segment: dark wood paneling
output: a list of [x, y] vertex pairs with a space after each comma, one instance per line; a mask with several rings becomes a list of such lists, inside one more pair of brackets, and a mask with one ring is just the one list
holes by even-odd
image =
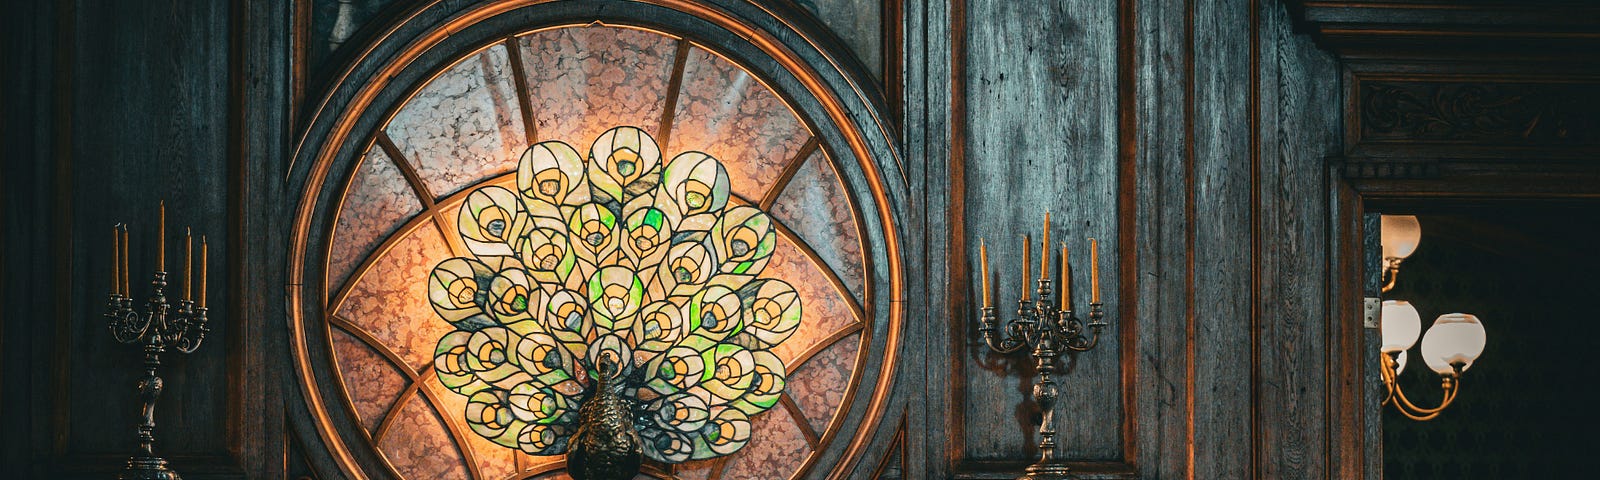
[[[201, 348], [190, 356], [168, 351], [159, 372], [166, 384], [156, 410], [156, 450], [188, 478], [266, 478], [282, 471], [282, 456], [270, 453], [279, 417], [274, 346], [262, 307], [281, 303], [281, 295], [264, 287], [245, 244], [272, 245], [280, 227], [261, 223], [277, 206], [255, 186], [275, 184], [276, 173], [256, 167], [280, 162], [284, 138], [279, 116], [242, 114], [287, 108], [278, 74], [287, 70], [281, 45], [288, 29], [272, 24], [281, 1], [111, 3], [62, 1], [22, 7], [7, 5], [7, 31], [26, 41], [6, 41], [5, 50], [24, 69], [7, 71], [7, 149], [23, 155], [6, 161], [5, 248], [6, 305], [20, 308], [6, 311], [4, 415], [13, 426], [5, 433], [7, 474], [22, 478], [105, 478], [120, 469], [133, 447], [139, 348], [112, 341], [101, 316], [110, 281], [110, 228], [116, 222], [132, 223], [132, 284], [141, 305], [153, 270], [157, 202], [167, 200], [169, 294], [178, 292], [184, 226], [210, 238], [210, 332]], [[30, 97], [24, 109], [10, 109], [12, 94]]]
[[1135, 288], [1125, 288], [1123, 302], [1134, 304], [1136, 333], [1129, 348], [1134, 349], [1135, 388], [1132, 400], [1136, 443], [1133, 456], [1142, 478], [1185, 478], [1192, 470], [1192, 448], [1189, 410], [1192, 388], [1190, 363], [1187, 357], [1190, 294], [1188, 226], [1194, 213], [1187, 207], [1188, 183], [1191, 69], [1195, 54], [1190, 47], [1189, 20], [1190, 2], [1183, 0], [1147, 0], [1134, 3], [1132, 41], [1137, 52], [1132, 65], [1135, 81], [1133, 125], [1123, 127], [1134, 129], [1134, 161], [1131, 198], [1134, 234], [1132, 255], [1135, 259]]
[[[54, 203], [61, 205], [70, 227], [53, 232], [72, 247], [69, 255], [55, 257], [56, 267], [70, 276], [57, 286], [71, 292], [58, 321], [70, 323], [71, 333], [58, 345], [60, 357], [70, 360], [43, 364], [69, 380], [50, 412], [64, 438], [57, 452], [60, 469], [88, 473], [116, 469], [133, 447], [131, 427], [138, 404], [130, 390], [137, 376], [138, 348], [117, 344], [106, 332], [101, 314], [109, 286], [109, 229], [114, 222], [131, 222], [130, 277], [137, 304], [142, 304], [155, 263], [157, 201], [167, 200], [167, 265], [174, 288], [177, 284], [183, 227], [191, 226], [214, 241], [210, 245], [211, 258], [224, 259], [232, 254], [227, 225], [228, 4], [177, 2], [78, 4], [72, 13], [73, 47], [70, 51], [70, 147], [62, 161], [67, 189]], [[187, 471], [198, 473], [239, 472], [230, 451], [238, 446], [220, 419], [229, 415], [229, 341], [237, 335], [238, 318], [225, 308], [211, 312], [210, 339], [192, 355], [166, 353], [160, 373], [167, 384], [156, 410], [158, 452], [201, 457]], [[225, 262], [216, 262], [210, 276], [211, 305], [228, 305], [234, 283]]]
[[[1102, 388], [1107, 401], [1069, 410], [1078, 416], [1058, 429], [1079, 432], [1098, 449], [1065, 444], [1069, 459], [1107, 461], [1083, 464], [1106, 475], [1146, 478], [1331, 478], [1330, 375], [1322, 368], [1329, 353], [1328, 226], [1324, 157], [1334, 153], [1339, 137], [1339, 78], [1332, 58], [1292, 32], [1290, 19], [1279, 2], [1145, 0], [1048, 6], [982, 1], [954, 2], [951, 36], [969, 51], [954, 50], [953, 125], [958, 131], [951, 155], [952, 309], [949, 345], [965, 351], [964, 381], [950, 388], [956, 402], [947, 413], [956, 443], [947, 450], [958, 478], [987, 478], [1015, 474], [1031, 455], [1032, 405], [1026, 397], [1032, 373], [1024, 358], [1004, 359], [984, 352], [970, 325], [976, 313], [975, 240], [990, 237], [992, 265], [1013, 273], [995, 275], [1002, 313], [1015, 308], [1020, 231], [1035, 232], [1045, 204], [1074, 228], [1088, 217], [1122, 213], [1095, 236], [1119, 238], [1103, 246], [1128, 268], [1108, 268], [1129, 284], [1108, 288], [1108, 303], [1122, 308], [1115, 375], [1083, 367], [1103, 350], [1079, 356], [1080, 365], [1065, 377], [1066, 389]], [[1084, 99], [1074, 82], [1088, 77], [1105, 83], [1106, 93]], [[1082, 48], [1065, 60], [1037, 48], [1035, 38], [1048, 38], [1056, 49]], [[1058, 76], [1062, 60], [1089, 74]], [[1065, 146], [1040, 141], [1038, 132], [1056, 132]], [[1105, 119], [1086, 124], [1074, 120], [1103, 114]], [[1084, 189], [1110, 188], [1109, 192], [1083, 196]]]
[[1261, 60], [1260, 154], [1257, 213], [1260, 229], [1257, 308], [1261, 316], [1257, 326], [1258, 430], [1256, 437], [1260, 478], [1330, 478], [1328, 447], [1329, 396], [1328, 383], [1330, 341], [1325, 327], [1330, 320], [1327, 302], [1328, 216], [1325, 204], [1324, 159], [1337, 152], [1339, 116], [1337, 69], [1331, 56], [1313, 46], [1309, 38], [1292, 34], [1287, 14], [1280, 5], [1264, 4]]
[[1187, 126], [1186, 176], [1188, 229], [1186, 339], [1191, 387], [1187, 408], [1191, 423], [1191, 474], [1195, 478], [1250, 478], [1255, 455], [1251, 444], [1256, 435], [1251, 421], [1260, 412], [1254, 401], [1259, 376], [1251, 373], [1256, 361], [1251, 336], [1240, 333], [1255, 331], [1256, 317], [1252, 302], [1261, 292], [1252, 285], [1258, 273], [1256, 260], [1270, 258], [1259, 251], [1257, 215], [1253, 208], [1263, 197], [1257, 190], [1259, 152], [1252, 151], [1265, 131], [1251, 132], [1250, 126], [1258, 113], [1259, 101], [1275, 92], [1257, 91], [1257, 49], [1255, 43], [1257, 23], [1239, 19], [1255, 19], [1256, 2], [1244, 0], [1192, 2], [1188, 25], [1191, 59], [1188, 85], [1190, 122]]
[[[968, 298], [976, 298], [976, 245], [981, 237], [989, 241], [997, 310], [1006, 318], [1013, 317], [1022, 288], [1035, 288], [1032, 281], [1022, 287], [1021, 264], [1026, 261], [1035, 275], [1040, 272], [1039, 255], [1048, 255], [1052, 277], [1059, 279], [1059, 242], [1065, 242], [1074, 253], [1075, 305], [1086, 307], [1089, 293], [1088, 236], [1102, 239], [1102, 287], [1113, 338], [1122, 324], [1115, 250], [1117, 227], [1117, 11], [1115, 2], [1054, 2], [1042, 3], [973, 1], [968, 3], [965, 72], [964, 190], [959, 198], [964, 203], [965, 251], [969, 265]], [[1021, 353], [1003, 356], [988, 351], [971, 328], [964, 333], [966, 394], [953, 408], [964, 415], [966, 460], [1007, 460], [1036, 456], [1038, 410], [1029, 397], [1034, 379], [1031, 358]], [[1095, 350], [1064, 359], [1056, 428], [1062, 457], [1080, 460], [1121, 460], [1122, 454], [1120, 343], [1106, 340]], [[974, 325], [979, 314], [975, 302], [969, 302], [953, 314], [951, 321]], [[1048, 251], [1043, 253], [1038, 243], [1046, 210], [1054, 216]], [[1032, 234], [1034, 258], [1021, 259], [1022, 234]]]

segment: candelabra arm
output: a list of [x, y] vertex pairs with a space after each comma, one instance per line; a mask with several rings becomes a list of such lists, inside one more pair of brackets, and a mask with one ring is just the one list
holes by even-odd
[[1444, 397], [1438, 406], [1430, 408], [1419, 407], [1407, 398], [1399, 384], [1395, 370], [1396, 360], [1387, 354], [1380, 356], [1383, 360], [1383, 378], [1387, 391], [1385, 403], [1393, 402], [1397, 410], [1405, 416], [1413, 420], [1424, 421], [1434, 419], [1455, 400], [1459, 389], [1460, 370], [1458, 366], [1453, 373], [1442, 374], [1442, 387], [1444, 391]]
[[987, 346], [997, 353], [1006, 354], [1018, 351], [1028, 343], [1029, 332], [1025, 322], [1012, 321], [1008, 323], [1004, 338], [997, 330], [998, 320], [996, 316], [994, 307], [984, 307], [981, 322], [979, 329]]
[[1395, 287], [1398, 275], [1401, 259], [1395, 258], [1386, 258], [1383, 262], [1383, 275], [1384, 283], [1380, 291], [1382, 293], [1387, 293]]

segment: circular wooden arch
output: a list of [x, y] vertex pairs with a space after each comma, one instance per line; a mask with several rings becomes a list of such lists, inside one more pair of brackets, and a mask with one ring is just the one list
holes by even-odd
[[[877, 433], [888, 409], [904, 317], [899, 218], [908, 213], [907, 185], [881, 111], [859, 79], [868, 78], [831, 52], [827, 41], [791, 20], [805, 14], [727, 0], [604, 0], [584, 2], [525, 0], [486, 2], [455, 8], [439, 0], [409, 10], [356, 55], [336, 79], [327, 95], [312, 106], [312, 118], [291, 159], [288, 191], [300, 200], [292, 214], [287, 293], [293, 374], [302, 401], [290, 401], [290, 422], [315, 467], [323, 471], [339, 470], [349, 478], [387, 478], [385, 461], [372, 448], [353, 448], [348, 439], [362, 427], [346, 415], [330, 414], [343, 399], [331, 353], [323, 302], [335, 287], [326, 282], [327, 250], [344, 188], [371, 137], [418, 88], [462, 56], [519, 33], [561, 26], [594, 23], [637, 27], [680, 36], [716, 49], [769, 85], [807, 123], [821, 146], [834, 154], [843, 186], [856, 201], [866, 267], [864, 300], [867, 324], [862, 333], [864, 350], [835, 425], [801, 471], [814, 478], [842, 478], [861, 460], [869, 445], [887, 436]], [[813, 470], [811, 465], [833, 465], [831, 471]]]

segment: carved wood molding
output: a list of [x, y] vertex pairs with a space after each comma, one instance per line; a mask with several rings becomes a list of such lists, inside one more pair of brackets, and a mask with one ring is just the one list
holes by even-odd
[[1401, 50], [1473, 59], [1489, 50], [1522, 54], [1593, 57], [1600, 42], [1600, 7], [1582, 0], [1359, 0], [1283, 0], [1301, 29], [1313, 35], [1320, 45], [1344, 56], [1390, 56]]
[[1491, 146], [1538, 146], [1551, 148], [1600, 146], [1600, 83], [1590, 82], [1563, 83], [1371, 80], [1358, 82], [1359, 113], [1358, 143], [1454, 143]]
[[1439, 174], [1438, 163], [1431, 161], [1399, 161], [1360, 159], [1329, 159], [1338, 165], [1341, 176], [1347, 179], [1422, 179], [1437, 178]]

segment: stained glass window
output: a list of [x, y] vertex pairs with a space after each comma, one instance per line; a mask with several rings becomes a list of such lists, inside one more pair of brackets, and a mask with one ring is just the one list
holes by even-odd
[[424, 84], [378, 129], [345, 188], [329, 246], [327, 324], [346, 404], [377, 452], [400, 478], [558, 478], [564, 438], [602, 355], [623, 360], [631, 395], [663, 416], [640, 424], [650, 462], [646, 471], [686, 478], [788, 478], [801, 474], [811, 455], [831, 440], [863, 353], [865, 268], [855, 210], [830, 157], [791, 107], [759, 79], [718, 53], [687, 40], [648, 30], [592, 25], [529, 32], [469, 54]]

